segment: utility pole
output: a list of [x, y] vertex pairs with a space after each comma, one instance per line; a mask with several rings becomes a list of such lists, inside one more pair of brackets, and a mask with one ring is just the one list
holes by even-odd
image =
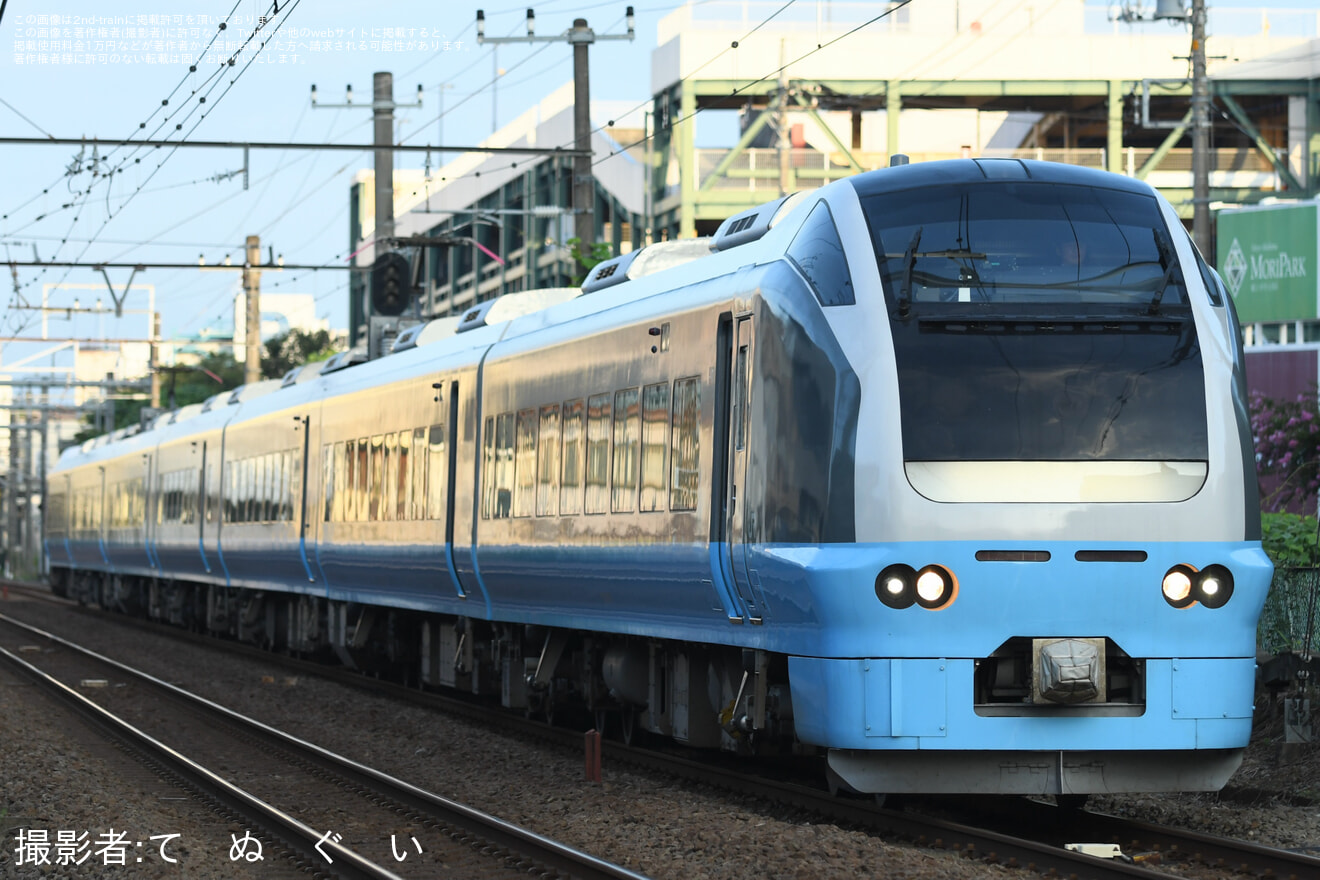
[[1191, 25], [1192, 32], [1191, 53], [1193, 88], [1192, 100], [1193, 178], [1193, 238], [1202, 254], [1212, 254], [1209, 201], [1209, 110], [1210, 100], [1206, 66], [1205, 35], [1207, 14], [1205, 0], [1192, 0]]
[[1192, 137], [1193, 214], [1192, 237], [1202, 254], [1212, 254], [1211, 246], [1209, 180], [1210, 92], [1207, 74], [1205, 45], [1207, 17], [1206, 0], [1190, 0], [1190, 13], [1184, 5], [1185, 0], [1156, 0], [1153, 11], [1142, 7], [1141, 0], [1123, 0], [1121, 8], [1113, 17], [1128, 23], [1151, 20], [1185, 21], [1191, 25], [1190, 61], [1192, 72], [1191, 131]]
[[[249, 235], [246, 239], [246, 255], [243, 273], [243, 284], [245, 292], [245, 357], [244, 384], [252, 384], [260, 380], [260, 353], [261, 349], [260, 326], [260, 284], [261, 270], [255, 267], [260, 266], [260, 241], [258, 235]], [[159, 401], [159, 374], [153, 373], [153, 400], [158, 407]]]
[[161, 390], [159, 352], [159, 343], [161, 332], [161, 320], [159, 311], [152, 314], [152, 329], [150, 343], [149, 363], [151, 386], [150, 406], [154, 409], [159, 410], [161, 401]]
[[[384, 247], [384, 241], [394, 236], [393, 163], [394, 153], [394, 109], [421, 107], [423, 87], [419, 84], [417, 88], [417, 101], [412, 104], [398, 104], [393, 101], [393, 78], [391, 72], [376, 72], [373, 76], [373, 130], [375, 225], [373, 241], [381, 244], [372, 251], [378, 259]], [[368, 284], [362, 283], [361, 313], [355, 317], [350, 307], [350, 341], [355, 342], [357, 317], [369, 331], [371, 315], [371, 307]], [[339, 108], [367, 106], [352, 102], [352, 84], [347, 87], [346, 102], [342, 104], [321, 104], [317, 102], [316, 86], [312, 84], [311, 97], [313, 107]]]
[[590, 104], [590, 91], [588, 47], [597, 40], [633, 40], [635, 35], [633, 6], [626, 8], [626, 34], [597, 35], [583, 18], [574, 19], [572, 28], [563, 34], [547, 37], [535, 37], [535, 18], [533, 9], [527, 9], [527, 35], [523, 37], [485, 37], [485, 10], [477, 9], [477, 43], [499, 44], [567, 41], [574, 47], [574, 132], [576, 153], [574, 157], [573, 206], [575, 218], [575, 235], [579, 242], [579, 255], [577, 274], [585, 275], [587, 270], [581, 259], [590, 249], [595, 240], [594, 217], [594, 180], [592, 174]]

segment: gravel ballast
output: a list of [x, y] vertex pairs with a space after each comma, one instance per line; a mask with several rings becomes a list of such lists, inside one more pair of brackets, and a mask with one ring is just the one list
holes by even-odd
[[[732, 801], [727, 793], [605, 765], [603, 784], [584, 782], [581, 757], [484, 729], [464, 721], [315, 678], [292, 677], [275, 666], [150, 635], [36, 601], [11, 599], [2, 609], [272, 725], [435, 792], [654, 878], [719, 878], [757, 880], [865, 875], [920, 880], [1030, 875], [844, 828], [770, 804]], [[179, 830], [186, 814], [206, 809], [176, 801], [158, 812], [138, 816], [121, 775], [48, 724], [31, 688], [4, 686], [0, 728], [8, 744], [0, 754], [0, 773], [6, 781], [0, 805], [11, 816], [33, 814], [50, 827], [105, 828], [112, 824], [152, 834]], [[1259, 802], [1248, 806], [1208, 795], [1117, 796], [1091, 799], [1094, 806], [1107, 811], [1290, 848], [1320, 845], [1320, 806], [1289, 805], [1288, 793], [1320, 789], [1320, 759], [1312, 752], [1300, 763], [1275, 767], [1269, 737], [1262, 737], [1231, 786], [1251, 790]], [[156, 864], [157, 874], [118, 873], [113, 876], [238, 877], [228, 857], [229, 832], [203, 861], [216, 863], [213, 875]], [[14, 832], [8, 832], [0, 861], [0, 877], [35, 876], [14, 871]], [[82, 766], [77, 776], [58, 778], [53, 773], [75, 762]], [[212, 814], [210, 835], [221, 821]]]

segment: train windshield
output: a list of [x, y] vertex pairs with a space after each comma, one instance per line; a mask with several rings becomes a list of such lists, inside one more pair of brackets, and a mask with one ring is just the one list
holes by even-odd
[[940, 304], [968, 304], [974, 312], [997, 312], [1004, 303], [1011, 311], [1040, 306], [1051, 312], [1062, 305], [1088, 313], [1154, 313], [1187, 305], [1187, 293], [1167, 228], [1154, 198], [1141, 194], [1071, 185], [1043, 183], [976, 182], [873, 195], [862, 200], [878, 256], [887, 299], [897, 315], [950, 312]]

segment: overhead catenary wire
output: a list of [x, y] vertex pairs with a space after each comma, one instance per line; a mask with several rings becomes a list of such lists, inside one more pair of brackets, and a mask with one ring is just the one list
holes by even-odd
[[[177, 150], [177, 144], [174, 149], [170, 150], [161, 160], [147, 177], [146, 180], [142, 181], [138, 186], [123, 203], [111, 213], [106, 218], [97, 230], [82, 248], [74, 262], [76, 262], [82, 258], [96, 241], [100, 235], [123, 209], [129, 203], [140, 193], [145, 186], [174, 154]], [[282, 11], [283, 17], [275, 23], [271, 33], [278, 32], [279, 29], [301, 2], [301, 0], [293, 0], [293, 2], [286, 5]], [[221, 66], [222, 69], [227, 66], [233, 68], [236, 57], [240, 57], [250, 43], [258, 31], [254, 30], [252, 34], [243, 43], [235, 53], [230, 56], [227, 63]], [[235, 76], [230, 81], [229, 85], [221, 94], [217, 102], [225, 96], [233, 86], [251, 66], [251, 58], [249, 62], [241, 68]], [[193, 125], [186, 134], [182, 135], [182, 140], [186, 140], [196, 129], [205, 118], [207, 114], [203, 113], [199, 119]], [[38, 279], [44, 275], [47, 270], [43, 268], [36, 278], [30, 280], [20, 286], [20, 290], [35, 284]], [[175, 90], [171, 94], [175, 94], [180, 86], [176, 86]], [[261, 48], [264, 48], [266, 41], [261, 42]], [[90, 193], [92, 186], [88, 186], [87, 193]], [[114, 172], [107, 175], [107, 179], [112, 176]], [[234, 9], [239, 5], [236, 1]], [[233, 10], [231, 9], [230, 15], [232, 16]], [[161, 104], [166, 104], [168, 99]], [[65, 277], [69, 274], [66, 270]], [[190, 118], [191, 114], [184, 119]], [[196, 106], [200, 106], [200, 102]]]

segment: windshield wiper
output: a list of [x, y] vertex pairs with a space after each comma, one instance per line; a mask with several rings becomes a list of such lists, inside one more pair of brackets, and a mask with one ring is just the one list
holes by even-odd
[[905, 317], [909, 314], [911, 299], [911, 285], [917, 251], [924, 227], [918, 227], [911, 240], [903, 258], [904, 275], [898, 301], [898, 313], [900, 317]]
[[1164, 270], [1163, 276], [1148, 307], [1148, 313], [1154, 315], [1158, 313], [1162, 298], [1176, 268], [1175, 257], [1166, 237], [1162, 235], [1160, 229], [1153, 229], [1153, 238], [1159, 254], [1160, 263]]

